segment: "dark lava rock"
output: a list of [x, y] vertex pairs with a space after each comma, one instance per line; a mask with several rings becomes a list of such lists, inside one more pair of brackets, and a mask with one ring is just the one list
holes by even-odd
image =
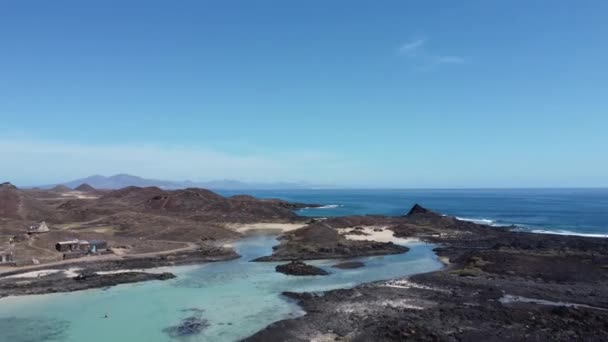
[[364, 267], [366, 265], [362, 262], [358, 261], [346, 261], [348, 262], [344, 262], [336, 264], [332, 266], [333, 268], [346, 269], [352, 269]]
[[410, 210], [407, 215], [408, 216], [416, 215], [421, 214], [432, 214], [433, 212], [423, 207], [418, 204], [415, 204]]
[[209, 327], [210, 325], [207, 320], [197, 316], [193, 316], [183, 319], [178, 325], [165, 328], [163, 332], [170, 336], [172, 338], [177, 338], [191, 336], [200, 334], [203, 330]]
[[329, 273], [322, 269], [311, 265], [306, 264], [301, 261], [292, 261], [291, 263], [276, 266], [275, 270], [278, 272], [283, 273], [288, 275], [305, 276], [324, 275], [328, 275]]

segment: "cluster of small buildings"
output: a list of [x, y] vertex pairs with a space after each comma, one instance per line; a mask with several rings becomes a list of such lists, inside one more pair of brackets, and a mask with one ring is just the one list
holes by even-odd
[[63, 259], [69, 259], [81, 257], [86, 255], [97, 254], [102, 254], [106, 253], [108, 249], [108, 245], [106, 241], [100, 240], [93, 240], [89, 241], [76, 239], [72, 239], [74, 240], [63, 241], [56, 243], [55, 247], [57, 251], [65, 253], [63, 255]]

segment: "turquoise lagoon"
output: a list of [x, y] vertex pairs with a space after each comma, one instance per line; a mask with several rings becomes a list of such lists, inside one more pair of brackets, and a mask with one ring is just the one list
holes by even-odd
[[[250, 262], [254, 258], [270, 254], [277, 241], [274, 236], [254, 236], [237, 242], [234, 246], [243, 257], [237, 260], [194, 266], [174, 267], [169, 270], [179, 277], [168, 281], [156, 281], [122, 285], [106, 289], [97, 289], [70, 293], [0, 298], [0, 341], [13, 342], [72, 341], [76, 342], [139, 341], [151, 342], [184, 341], [235, 341], [253, 334], [273, 322], [305, 314], [296, 304], [280, 295], [284, 291], [307, 292], [352, 287], [362, 283], [384, 280], [440, 269], [442, 265], [432, 251], [433, 245], [418, 243], [407, 244], [411, 249], [408, 253], [390, 256], [358, 258], [366, 263], [366, 267], [360, 269], [342, 270], [331, 268], [336, 259], [310, 262], [331, 272], [329, 276], [300, 277], [288, 276], [275, 272], [276, 263], [264, 263]], [[168, 327], [175, 326], [195, 312], [210, 324], [202, 333], [193, 336], [173, 338], [163, 331]], [[102, 318], [106, 313], [109, 318]]]

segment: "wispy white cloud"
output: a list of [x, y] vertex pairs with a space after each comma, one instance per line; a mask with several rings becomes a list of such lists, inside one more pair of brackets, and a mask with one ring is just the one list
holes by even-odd
[[398, 50], [400, 54], [410, 54], [413, 52], [418, 50], [423, 47], [423, 46], [426, 42], [426, 39], [418, 39], [411, 41], [404, 44], [400, 46], [399, 50]]
[[428, 39], [424, 38], [420, 38], [404, 43], [398, 48], [398, 52], [400, 55], [407, 56], [416, 64], [416, 68], [423, 71], [427, 71], [432, 70], [441, 65], [447, 65], [464, 64], [466, 61], [464, 57], [453, 55], [439, 55], [434, 53], [427, 48], [428, 44]]

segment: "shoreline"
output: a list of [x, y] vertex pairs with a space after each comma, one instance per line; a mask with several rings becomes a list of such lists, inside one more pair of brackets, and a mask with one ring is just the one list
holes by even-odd
[[[241, 239], [234, 239], [217, 244], [228, 251], [224, 254], [212, 255], [196, 255], [203, 250], [192, 250], [176, 253], [170, 253], [159, 252], [152, 256], [137, 256], [119, 257], [114, 255], [106, 259], [74, 260], [70, 262], [62, 263], [59, 267], [45, 264], [5, 269], [0, 271], [0, 299], [9, 296], [16, 296], [76, 291], [86, 289], [91, 289], [138, 281], [154, 280], [158, 272], [147, 272], [149, 270], [158, 268], [191, 265], [199, 265], [211, 262], [229, 261], [241, 257], [231, 248], [234, 242]], [[335, 229], [348, 240], [390, 243], [402, 246], [408, 243], [432, 243], [438, 245], [437, 250], [444, 248], [444, 243], [439, 239], [426, 236], [404, 237], [397, 236], [395, 231], [386, 226], [371, 225], [366, 226]], [[257, 234], [272, 235], [280, 239], [283, 234], [288, 233], [306, 226], [304, 223], [262, 223], [251, 224], [234, 224], [229, 227], [242, 234], [242, 238]], [[92, 283], [84, 287], [73, 287], [67, 286], [62, 290], [53, 287], [41, 288], [37, 290], [31, 290], [39, 279], [72, 279], [80, 274], [96, 274], [101, 278], [105, 277], [108, 281], [101, 281], [96, 285]], [[300, 256], [292, 259], [308, 260], [337, 259], [349, 260], [359, 257], [394, 254], [408, 252], [401, 250], [397, 252], [380, 251], [376, 254], [372, 253], [364, 253], [349, 255], [318, 255], [314, 257]], [[556, 234], [548, 234], [532, 231], [528, 232], [509, 230], [509, 232], [516, 233], [592, 239], [604, 239], [599, 236], [587, 236]], [[436, 252], [438, 260], [446, 267], [453, 266], [450, 257]], [[264, 256], [253, 261], [287, 261], [291, 258], [273, 258], [273, 256]], [[23, 284], [22, 288], [15, 287], [7, 292], [6, 287], [11, 280]], [[478, 224], [472, 220], [456, 218], [458, 221]], [[491, 229], [497, 229], [497, 226], [487, 226]], [[348, 234], [354, 232], [363, 232], [363, 234]], [[65, 274], [63, 278], [59, 277], [61, 273]], [[23, 283], [30, 280], [29, 284]]]
[[[152, 280], [165, 280], [174, 278], [175, 274], [168, 272], [150, 272], [150, 270], [166, 267], [193, 265], [199, 265], [207, 263], [233, 260], [241, 257], [234, 250], [217, 248], [209, 250], [200, 249], [160, 255], [139, 257], [135, 256], [119, 259], [76, 261], [63, 264], [59, 267], [55, 267], [43, 264], [28, 268], [5, 273], [0, 278], [0, 298], [12, 296], [35, 295], [62, 292], [70, 292], [88, 289], [102, 288], [121, 284]], [[37, 273], [42, 275], [38, 278]]]
[[[477, 339], [483, 336], [514, 340], [557, 338], [564, 340], [568, 338], [589, 339], [588, 332], [598, 330], [608, 319], [608, 288], [602, 287], [608, 280], [608, 240], [600, 238], [543, 234], [510, 230], [506, 227], [492, 227], [437, 214], [420, 207], [414, 207], [409, 215], [397, 217], [375, 216], [356, 216], [329, 218], [320, 223], [313, 221], [303, 228], [284, 231], [270, 256], [261, 258], [274, 261], [284, 258], [311, 260], [336, 258], [345, 260], [367, 255], [369, 246], [389, 246], [402, 241], [435, 244], [434, 253], [443, 266], [440, 270], [317, 293], [281, 293], [289, 300], [295, 300], [305, 315], [275, 322], [243, 340], [248, 341], [284, 340], [299, 341], [331, 339], [396, 340], [408, 339], [421, 340]], [[91, 282], [84, 286], [73, 278], [66, 281], [76, 283], [67, 292], [140, 281], [173, 279], [174, 274], [139, 272], [160, 265], [173, 266], [231, 259], [230, 255], [193, 256], [191, 250], [186, 256], [167, 259], [163, 257], [132, 259], [128, 265], [122, 260], [109, 260], [89, 266], [103, 274], [90, 276]], [[66, 291], [65, 285], [51, 274], [45, 280], [40, 294]], [[319, 242], [322, 248], [348, 248], [348, 253], [332, 250], [333, 257], [321, 249], [300, 249], [301, 245], [315, 247]], [[36, 289], [21, 290], [12, 295], [38, 294]], [[249, 233], [269, 233], [273, 231], [253, 229]], [[580, 322], [575, 327], [567, 326], [572, 321]], [[532, 311], [534, 319], [524, 315]], [[364, 249], [349, 249], [359, 245]], [[383, 250], [380, 255], [391, 254]], [[592, 317], [584, 321], [580, 317]], [[446, 316], [451, 319], [437, 319]], [[546, 331], [538, 327], [548, 327]]]
[[[413, 340], [480, 340], [487, 339], [510, 340], [600, 340], [608, 338], [605, 322], [608, 322], [608, 289], [604, 285], [608, 280], [608, 240], [602, 238], [543, 234], [515, 231], [441, 217], [431, 212], [422, 210], [399, 223], [392, 222], [396, 236], [413, 237], [439, 245], [433, 250], [444, 266], [440, 271], [422, 273], [390, 281], [362, 284], [354, 288], [312, 293], [282, 293], [290, 300], [295, 300], [306, 314], [301, 317], [275, 322], [243, 341], [367, 340], [382, 341]], [[446, 227], [442, 234], [426, 234], [411, 222], [422, 223]], [[350, 225], [355, 218], [333, 220], [334, 226]]]

